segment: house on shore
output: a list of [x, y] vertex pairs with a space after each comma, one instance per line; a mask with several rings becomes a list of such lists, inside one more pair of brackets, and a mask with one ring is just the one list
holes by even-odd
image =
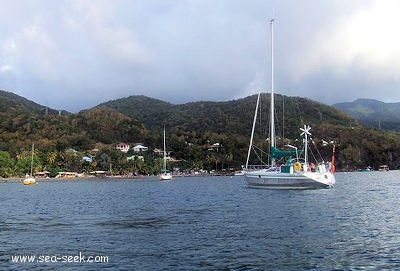
[[141, 144], [138, 144], [133, 147], [134, 152], [144, 152], [148, 151], [148, 147], [146, 147]]
[[123, 152], [126, 153], [128, 152], [130, 148], [129, 144], [122, 142], [121, 142], [116, 145], [116, 149], [118, 149]]

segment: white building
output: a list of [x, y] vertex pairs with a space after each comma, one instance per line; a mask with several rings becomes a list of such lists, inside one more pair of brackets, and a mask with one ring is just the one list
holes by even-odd
[[118, 143], [116, 146], [116, 149], [118, 149], [123, 152], [126, 153], [129, 151], [130, 147], [128, 144], [121, 142], [122, 143]]
[[136, 145], [133, 147], [133, 149], [135, 152], [140, 152], [140, 151], [144, 152], [148, 150], [148, 147], [146, 147], [140, 144]]

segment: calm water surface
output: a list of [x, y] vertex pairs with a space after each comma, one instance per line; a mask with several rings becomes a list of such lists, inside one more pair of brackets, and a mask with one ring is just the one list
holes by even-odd
[[[246, 188], [242, 177], [193, 177], [177, 178], [171, 182], [160, 182], [154, 179], [124, 180], [43, 181], [34, 186], [25, 186], [20, 183], [0, 183], [0, 270], [218, 270], [400, 270], [400, 213], [398, 196], [400, 192], [400, 171], [379, 172], [337, 173], [336, 177], [337, 183], [334, 189], [299, 191], [260, 190]], [[75, 256], [80, 254], [84, 256], [108, 256], [108, 263], [62, 263], [62, 256]], [[11, 257], [16, 255], [36, 255], [34, 263], [14, 263]], [[49, 256], [58, 263], [38, 262], [38, 256]]]

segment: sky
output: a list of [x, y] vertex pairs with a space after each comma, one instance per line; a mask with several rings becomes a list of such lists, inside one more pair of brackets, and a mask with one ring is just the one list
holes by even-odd
[[358, 98], [369, 98], [387, 102], [400, 102], [400, 37], [398, 28], [400, 24], [400, 0], [275, 0], [56, 0], [0, 0], [0, 89], [12, 92], [42, 105], [74, 112], [90, 108], [104, 102], [134, 95], [143, 95], [176, 104], [197, 101], [228, 101], [271, 90], [271, 33], [269, 20], [274, 17], [274, 91], [279, 94], [304, 97], [330, 105], [335, 103], [352, 101]]

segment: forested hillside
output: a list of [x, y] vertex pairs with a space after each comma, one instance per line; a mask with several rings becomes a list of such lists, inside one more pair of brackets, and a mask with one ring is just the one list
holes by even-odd
[[[133, 96], [107, 102], [75, 114], [49, 109], [11, 93], [0, 91], [0, 177], [21, 176], [28, 172], [31, 144], [35, 143], [35, 171], [47, 170], [54, 174], [59, 171], [77, 171], [108, 170], [112, 168], [113, 173], [120, 174], [134, 173], [141, 174], [157, 174], [161, 167], [161, 157], [151, 150], [162, 147], [162, 131], [165, 124], [167, 132], [167, 148], [175, 162], [169, 163], [168, 167], [184, 170], [220, 170], [240, 169], [246, 158], [256, 101], [256, 95], [241, 99], [223, 102], [195, 102], [176, 105], [143, 96]], [[275, 95], [278, 143], [300, 145], [299, 128], [306, 124], [311, 125], [314, 141], [321, 146], [321, 155], [326, 159], [330, 159], [332, 148], [322, 145], [323, 142], [334, 142], [336, 147], [337, 170], [352, 170], [368, 166], [377, 167], [382, 164], [387, 164], [393, 169], [400, 167], [400, 137], [398, 133], [364, 127], [348, 115], [332, 107], [304, 98]], [[265, 121], [263, 125], [258, 125], [255, 140], [265, 145], [268, 132], [268, 123], [269, 95], [263, 93], [259, 116]], [[115, 145], [120, 142], [124, 142], [132, 146], [139, 143], [148, 147], [150, 151], [143, 153], [135, 153], [131, 150], [126, 154], [115, 149]], [[83, 156], [90, 157], [92, 161], [83, 160]], [[219, 143], [217, 148], [212, 147], [214, 143]]]
[[347, 113], [352, 116], [363, 124], [367, 126], [374, 127], [381, 129], [389, 130], [400, 131], [400, 103], [386, 103], [372, 99], [358, 99], [353, 102], [338, 103], [333, 105], [334, 107], [339, 109]]

